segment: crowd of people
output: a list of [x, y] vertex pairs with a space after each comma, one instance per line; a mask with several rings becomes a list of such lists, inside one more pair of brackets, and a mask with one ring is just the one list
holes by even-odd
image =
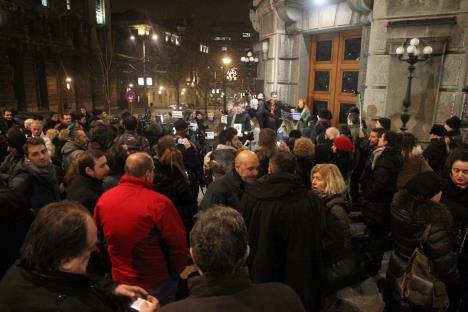
[[[422, 142], [410, 132], [393, 132], [390, 119], [364, 120], [356, 106], [349, 111], [346, 124], [334, 128], [330, 110], [310, 111], [302, 98], [294, 106], [282, 103], [274, 91], [268, 101], [261, 92], [244, 107], [238, 104], [228, 105], [228, 112], [184, 112], [182, 119], [152, 114], [136, 117], [125, 111], [118, 117], [109, 116], [102, 110], [55, 113], [23, 119], [12, 109], [4, 109], [0, 121], [0, 201], [4, 214], [1, 225], [4, 250], [0, 266], [0, 305], [3, 311], [129, 311], [131, 303], [142, 297], [140, 311], [332, 311], [337, 291], [378, 275], [385, 252], [391, 252], [386, 278], [380, 283], [386, 311], [468, 311], [468, 250], [465, 246], [468, 235], [468, 148], [460, 133], [461, 119], [453, 115], [442, 125], [435, 124], [428, 135], [430, 142]], [[430, 274], [420, 275], [423, 286], [414, 281], [413, 263], [426, 256]], [[367, 227], [364, 234], [354, 232], [352, 222], [362, 222]]]

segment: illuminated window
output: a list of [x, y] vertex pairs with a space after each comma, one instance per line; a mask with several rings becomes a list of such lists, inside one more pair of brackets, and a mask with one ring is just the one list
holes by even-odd
[[66, 10], [71, 10], [71, 0], [66, 0]]
[[48, 4], [48, 0], [41, 0], [42, 5], [48, 7], [49, 3]]
[[103, 25], [106, 23], [105, 8], [105, 0], [96, 0], [96, 21], [98, 25]]
[[209, 47], [205, 45], [201, 44], [200, 45], [200, 52], [208, 54], [209, 52]]
[[244, 32], [243, 34], [242, 32], [242, 37], [245, 38], [250, 38], [251, 37], [251, 33], [249, 32]]

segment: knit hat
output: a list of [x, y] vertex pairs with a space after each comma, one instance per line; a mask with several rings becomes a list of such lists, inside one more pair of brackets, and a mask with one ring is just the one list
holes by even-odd
[[457, 116], [453, 116], [445, 121], [445, 124], [449, 126], [451, 128], [455, 130], [458, 130], [460, 127], [461, 121], [459, 117]]
[[182, 131], [188, 128], [188, 126], [187, 122], [183, 119], [178, 119], [178, 120], [174, 122], [174, 127], [176, 130], [177, 131]]
[[385, 117], [382, 117], [378, 119], [378, 121], [382, 128], [383, 128], [388, 131], [389, 130], [391, 129], [391, 120], [389, 118]]
[[351, 140], [348, 137], [344, 136], [340, 136], [336, 138], [335, 138], [333, 142], [338, 152], [339, 151], [348, 152], [352, 152], [353, 150], [353, 144]]
[[14, 148], [19, 151], [21, 151], [23, 147], [27, 140], [24, 134], [20, 131], [15, 130], [13, 131], [9, 131], [7, 134], [7, 141], [8, 145]]
[[437, 136], [442, 137], [446, 136], [447, 131], [443, 125], [435, 124], [434, 124], [429, 133], [429, 134], [433, 134]]
[[332, 115], [332, 113], [327, 109], [320, 109], [318, 112], [318, 117], [321, 119], [325, 119], [329, 120], [333, 118]]
[[445, 181], [441, 178], [436, 173], [432, 171], [422, 173], [418, 174], [411, 179], [405, 186], [406, 190], [412, 195], [416, 197], [422, 197], [428, 199], [430, 199], [440, 192], [441, 192], [445, 185]]

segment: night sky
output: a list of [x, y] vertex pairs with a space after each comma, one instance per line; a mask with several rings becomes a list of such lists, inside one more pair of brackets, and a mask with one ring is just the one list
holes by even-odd
[[111, 8], [112, 12], [120, 12], [128, 10], [132, 10], [144, 12], [153, 17], [158, 19], [185, 18], [194, 18], [198, 20], [203, 20], [211, 24], [216, 24], [238, 22], [249, 24], [249, 10], [252, 5], [253, 0], [111, 0]]

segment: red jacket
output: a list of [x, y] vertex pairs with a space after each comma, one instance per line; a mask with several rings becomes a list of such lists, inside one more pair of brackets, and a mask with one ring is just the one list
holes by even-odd
[[[121, 179], [118, 185], [103, 194], [97, 203], [94, 212], [94, 219], [97, 226], [103, 233], [107, 243], [112, 266], [112, 278], [120, 283], [140, 286], [149, 291], [158, 287], [171, 279], [166, 258], [169, 258], [173, 268], [179, 273], [185, 268], [187, 261], [187, 250], [184, 227], [176, 209], [168, 198], [154, 191], [152, 183], [142, 179], [125, 175]], [[166, 246], [168, 251], [166, 257], [161, 246], [162, 241]]]

